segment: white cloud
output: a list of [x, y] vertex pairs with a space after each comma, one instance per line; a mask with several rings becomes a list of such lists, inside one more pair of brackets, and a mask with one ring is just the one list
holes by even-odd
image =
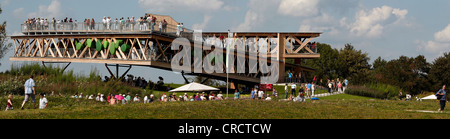
[[213, 17], [209, 15], [205, 15], [204, 17], [204, 21], [202, 23], [198, 24], [195, 24], [191, 27], [194, 29], [200, 30], [204, 30], [204, 29], [210, 21], [212, 18]]
[[450, 23], [446, 28], [434, 34], [434, 40], [426, 41], [428, 42], [422, 41], [416, 41], [416, 44], [418, 44], [417, 51], [429, 53], [427, 54], [432, 55], [435, 56], [431, 58], [436, 58], [443, 55], [445, 52], [449, 52], [450, 48]]
[[434, 37], [436, 41], [443, 42], [450, 42], [450, 23], [445, 29], [434, 34]]
[[25, 15], [25, 13], [24, 8], [18, 8], [14, 10], [12, 14], [15, 18], [19, 18], [22, 19], [23, 17], [21, 16]]
[[8, 6], [11, 0], [5, 0], [0, 3], [2, 7], [3, 6]]
[[267, 18], [265, 17], [272, 17], [275, 11], [274, 12], [273, 6], [279, 4], [279, 1], [267, 0], [250, 0], [248, 6], [249, 4], [249, 10], [246, 12], [244, 22], [240, 24], [236, 27], [232, 28], [232, 31], [251, 31], [254, 27], [259, 26], [264, 24]]
[[185, 10], [183, 11], [187, 10], [185, 9], [202, 11], [205, 10], [217, 10], [223, 8], [224, 4], [224, 2], [220, 0], [139, 0], [138, 2], [142, 7], [147, 8], [148, 8], [147, 12], [165, 12], [177, 10]]
[[237, 28], [233, 29], [235, 31], [251, 31], [252, 29], [252, 25], [254, 25], [260, 23], [262, 23], [258, 21], [263, 21], [264, 18], [260, 16], [257, 12], [249, 10], [250, 11], [247, 11], [244, 22], [240, 24]]
[[312, 16], [317, 15], [319, 11], [317, 6], [319, 2], [319, 0], [282, 0], [281, 3], [278, 8], [278, 13], [283, 14], [281, 15], [296, 16]]
[[301, 23], [299, 30], [301, 32], [326, 32], [329, 34], [334, 35], [338, 33], [340, 33], [339, 32], [336, 27], [334, 17], [327, 14], [327, 13], [323, 13], [319, 16], [315, 17], [305, 18]]
[[60, 4], [59, 0], [52, 0], [52, 1], [49, 6], [41, 5], [37, 8], [40, 9], [36, 12], [29, 13], [27, 16], [31, 18], [34, 17], [39, 17], [50, 18], [54, 17], [58, 18], [59, 17], [63, 17], [64, 14], [61, 9], [61, 2]]
[[[395, 9], [391, 7], [387, 6], [384, 6], [380, 7], [376, 7], [369, 11], [364, 10], [360, 10], [356, 15], [355, 17], [355, 21], [352, 23], [347, 23], [347, 18], [342, 18], [340, 22], [340, 25], [349, 29], [351, 33], [357, 35], [355, 36], [377, 37], [384, 33], [383, 32], [384, 26], [391, 25], [393, 25], [405, 19], [406, 16], [408, 12], [408, 10], [404, 9], [402, 10], [397, 8]], [[396, 20], [392, 21], [388, 19], [393, 19], [394, 15], [396, 18]]]
[[405, 10], [401, 10], [397, 8], [395, 9], [393, 9], [392, 13], [398, 17], [398, 18], [403, 19], [405, 18], [408, 13], [408, 10], [404, 9]]

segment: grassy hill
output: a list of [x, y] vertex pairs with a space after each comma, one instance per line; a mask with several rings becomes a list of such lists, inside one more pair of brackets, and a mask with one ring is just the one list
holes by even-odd
[[[278, 101], [242, 100], [209, 101], [195, 102], [169, 102], [167, 103], [157, 102], [149, 104], [133, 104], [110, 106], [105, 103], [97, 102], [93, 100], [80, 99], [76, 99], [65, 97], [48, 97], [49, 103], [49, 108], [44, 110], [34, 109], [17, 110], [24, 97], [17, 97], [14, 99], [15, 111], [0, 111], [0, 119], [446, 119], [450, 118], [450, 113], [433, 113], [415, 112], [418, 110], [437, 111], [439, 104], [433, 101], [423, 101], [425, 102], [413, 101], [381, 100], [344, 94], [326, 97], [318, 101], [309, 101], [301, 103]], [[2, 107], [5, 105], [6, 97], [0, 98]], [[30, 103], [25, 108], [31, 108]]]
[[[133, 87], [121, 82], [110, 82], [104, 83], [98, 77], [98, 73], [94, 69], [88, 78], [80, 75], [76, 75], [71, 71], [62, 73], [59, 67], [50, 67], [45, 68], [35, 63], [30, 65], [14, 66], [7, 72], [0, 74], [0, 119], [446, 119], [450, 118], [450, 113], [436, 113], [418, 112], [418, 110], [429, 111], [436, 111], [439, 107], [438, 102], [432, 101], [410, 101], [388, 100], [382, 99], [394, 96], [396, 95], [384, 92], [397, 92], [396, 88], [391, 88], [391, 90], [378, 90], [374, 93], [365, 93], [367, 97], [344, 94], [337, 95], [320, 98], [320, 101], [308, 101], [303, 103], [299, 103], [280, 101], [276, 98], [272, 101], [248, 100], [249, 99], [237, 100], [211, 101], [193, 102], [171, 102], [167, 103], [157, 102], [149, 104], [132, 104], [111, 106], [105, 103], [97, 102], [93, 100], [69, 98], [75, 93], [83, 91], [84, 95], [102, 93], [106, 95], [110, 93], [118, 94], [130, 92], [134, 94], [144, 95], [153, 94], [158, 97], [167, 92]], [[25, 110], [19, 110], [21, 104], [24, 98], [21, 94], [23, 93], [23, 84], [30, 74], [34, 74], [38, 93], [44, 92], [48, 94], [53, 90], [57, 94], [61, 93], [63, 96], [52, 96], [46, 97], [49, 101], [48, 109], [43, 110], [35, 109], [29, 109], [33, 107], [28, 103]], [[14, 110], [10, 111], [4, 111], [6, 104], [6, 96], [10, 93], [14, 94]], [[274, 86], [279, 94], [279, 98], [284, 98], [284, 86]], [[177, 84], [169, 84], [173, 89], [182, 85]], [[316, 94], [326, 93], [326, 90], [317, 90]], [[381, 99], [374, 99], [373, 94], [380, 96]], [[248, 98], [250, 94], [240, 95]], [[372, 88], [387, 88], [376, 86]], [[191, 96], [193, 95], [190, 91], [187, 95]], [[229, 97], [234, 98], [231, 92]], [[185, 93], [178, 93], [179, 96]], [[35, 99], [39, 100], [38, 95]]]

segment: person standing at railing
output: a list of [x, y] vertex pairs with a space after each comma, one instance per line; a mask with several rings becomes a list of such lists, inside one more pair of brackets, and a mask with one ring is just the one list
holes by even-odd
[[151, 22], [151, 27], [152, 31], [154, 31], [154, 27], [156, 24], [156, 20], [158, 19], [154, 16], [153, 15]]
[[119, 23], [117, 18], [115, 18], [113, 25], [114, 23], [114, 30], [118, 30], [119, 26]]
[[90, 27], [91, 25], [91, 30], [95, 30], [95, 21], [93, 17], [91, 20]]
[[44, 29], [47, 30], [48, 30], [49, 24], [48, 20], [46, 18], [44, 21]]
[[122, 17], [120, 20], [120, 29], [121, 31], [124, 30], [125, 26], [125, 19]]
[[106, 17], [104, 16], [103, 20], [102, 18], [103, 30], [107, 29], [106, 28], [107, 22], [106, 20]]
[[107, 23], [107, 29], [110, 30], [111, 30], [111, 18], [109, 16], [106, 21]]
[[69, 29], [72, 30], [73, 30], [73, 22], [72, 18], [70, 18], [68, 23], [69, 25]]
[[159, 32], [162, 33], [162, 22], [160, 20], [158, 24], [159, 24]]
[[85, 19], [84, 25], [87, 31], [88, 30], [89, 32], [90, 29], [90, 25], [89, 27], [90, 23], [90, 19]]
[[78, 30], [78, 21], [76, 20], [74, 20], [73, 25], [74, 25], [74, 29], [77, 30]]
[[87, 23], [87, 19], [85, 17], [85, 20], [83, 22], [83, 29], [84, 29], [88, 30]]
[[178, 36], [182, 35], [180, 34], [181, 32], [181, 28], [180, 30], [181, 26], [181, 23], [178, 23], [177, 26], [177, 30], [176, 35]]
[[184, 31], [184, 23], [181, 23], [180, 28], [180, 35], [182, 35]]
[[57, 30], [60, 30], [61, 26], [61, 20], [57, 20], [56, 25], [57, 23]]
[[164, 19], [162, 24], [163, 32], [166, 33], [167, 33], [167, 26], [168, 24], [166, 20]]
[[132, 32], [134, 29], [135, 21], [134, 17], [135, 18], [133, 15], [132, 18], [131, 17], [130, 22], [131, 25], [130, 28]]
[[143, 24], [143, 29], [141, 30], [147, 30], [148, 26], [147, 17], [145, 17], [141, 19], [141, 21]]
[[130, 29], [129, 25], [130, 27], [130, 20], [128, 16], [125, 22], [125, 29], [128, 30]]
[[53, 25], [53, 30], [56, 30], [56, 21], [54, 17], [51, 21], [52, 27]]
[[144, 27], [144, 22], [143, 17], [140, 17], [139, 21], [138, 19], [139, 26], [139, 30], [143, 31], [141, 30], [143, 30], [145, 26]]

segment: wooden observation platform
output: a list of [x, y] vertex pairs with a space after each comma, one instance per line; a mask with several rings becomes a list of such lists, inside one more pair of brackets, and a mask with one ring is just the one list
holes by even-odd
[[[125, 65], [134, 66], [144, 66], [172, 71], [171, 60], [180, 50], [171, 50], [171, 44], [176, 38], [183, 37], [188, 39], [191, 44], [192, 50], [194, 50], [194, 42], [192, 39], [193, 31], [184, 28], [180, 36], [177, 35], [176, 25], [169, 24], [167, 31], [163, 32], [158, 29], [158, 20], [154, 30], [149, 27], [141, 30], [139, 24], [132, 24], [127, 27], [122, 25], [117, 28], [115, 26], [109, 27], [98, 22], [95, 29], [87, 29], [83, 27], [83, 24], [71, 23], [71, 25], [59, 25], [55, 28], [52, 27], [39, 29], [33, 25], [22, 25], [22, 31], [23, 35], [15, 36], [11, 36], [15, 49], [13, 57], [9, 57], [11, 61], [29, 61], [63, 63], [92, 63]], [[292, 71], [311, 71], [311, 69], [305, 68], [300, 65], [301, 59], [311, 59], [320, 57], [315, 46], [310, 45], [313, 39], [320, 36], [321, 33], [287, 32], [234, 32], [233, 37], [243, 38], [245, 42], [251, 40], [258, 42], [266, 41], [269, 44], [267, 49], [269, 53], [278, 50], [276, 54], [271, 54], [267, 57], [276, 57], [276, 61], [270, 60], [269, 63], [274, 62], [279, 62], [279, 77], [278, 82], [285, 82], [285, 73], [288, 69]], [[245, 73], [228, 74], [231, 82], [242, 84], [259, 84], [261, 73], [250, 73], [247, 71], [258, 67], [256, 66], [249, 66]], [[214, 79], [226, 80], [226, 70], [222, 73], [185, 73], [189, 75], [196, 75]], [[228, 39], [228, 32], [202, 32], [203, 38], [206, 39], [213, 37]], [[252, 55], [258, 54], [250, 52], [246, 45], [245, 54], [247, 65]], [[211, 50], [201, 50], [204, 58], [213, 51]], [[294, 63], [286, 64], [286, 59], [296, 59]], [[226, 57], [226, 49], [222, 47], [220, 51]]]

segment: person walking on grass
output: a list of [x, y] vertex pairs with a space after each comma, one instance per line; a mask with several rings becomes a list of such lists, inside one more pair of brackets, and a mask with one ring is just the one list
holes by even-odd
[[31, 97], [33, 105], [33, 108], [36, 109], [36, 107], [35, 102], [36, 104], [35, 96], [36, 92], [35, 94], [35, 83], [33, 79], [33, 75], [31, 75], [29, 79], [25, 82], [24, 86], [25, 94], [25, 98], [22, 104], [21, 109], [23, 110], [24, 105], [25, 105], [27, 101], [28, 103], [29, 98]]
[[436, 94], [437, 97], [440, 102], [440, 109], [438, 111], [442, 113], [444, 111], [447, 99], [446, 93], [445, 88], [446, 90], [446, 85], [443, 85], [442, 89], [439, 90]]

